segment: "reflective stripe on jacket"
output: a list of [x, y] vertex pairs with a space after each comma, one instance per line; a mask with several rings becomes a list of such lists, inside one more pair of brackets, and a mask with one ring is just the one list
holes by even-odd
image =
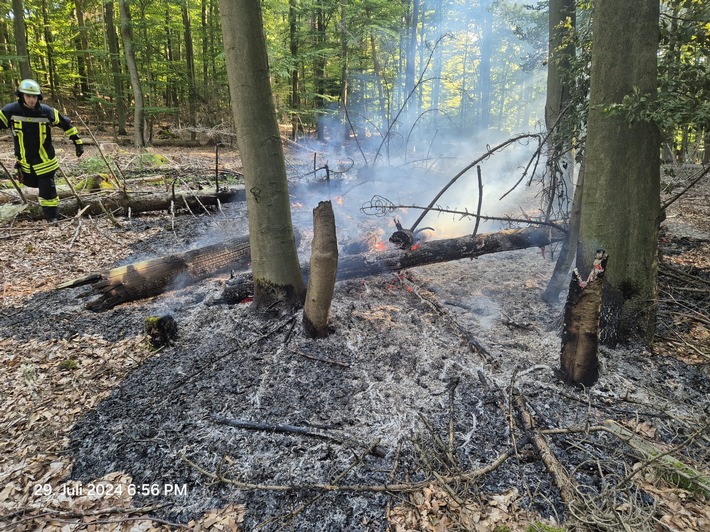
[[72, 126], [70, 119], [48, 105], [39, 103], [33, 108], [27, 108], [18, 101], [4, 106], [0, 112], [0, 129], [11, 129], [13, 136], [15, 152], [15, 156], [23, 172], [41, 175], [57, 170], [59, 165], [52, 142], [51, 133], [51, 127], [56, 126], [64, 130], [65, 134], [75, 142], [79, 141], [78, 132], [76, 128]]

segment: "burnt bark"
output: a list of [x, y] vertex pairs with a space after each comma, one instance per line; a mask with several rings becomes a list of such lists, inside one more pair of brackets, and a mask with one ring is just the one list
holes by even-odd
[[303, 315], [303, 323], [306, 334], [312, 338], [325, 338], [328, 334], [328, 319], [334, 288], [338, 266], [338, 253], [335, 221], [331, 201], [323, 201], [313, 210], [314, 228], [310, 265], [310, 272]]
[[607, 256], [600, 250], [597, 254], [589, 276], [585, 281], [581, 279], [577, 269], [573, 272], [564, 313], [564, 320], [562, 338], [560, 376], [565, 383], [575, 385], [590, 386], [597, 382], [599, 376], [598, 363], [598, 357], [600, 322], [604, 288], [604, 279], [603, 274], [606, 267]]
[[122, 303], [155, 296], [167, 291], [184, 287], [217, 273], [241, 266], [245, 268], [250, 261], [249, 242], [248, 237], [242, 237], [177, 254], [173, 254], [119, 267], [106, 271], [92, 274], [60, 284], [57, 289], [71, 288], [90, 284], [99, 297], [88, 302], [86, 308], [96, 311], [108, 310]]

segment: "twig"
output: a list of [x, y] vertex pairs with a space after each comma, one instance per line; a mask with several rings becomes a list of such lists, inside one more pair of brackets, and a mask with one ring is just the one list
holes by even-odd
[[[48, 516], [66, 518], [82, 518], [106, 515], [150, 513], [172, 505], [172, 503], [163, 503], [150, 506], [137, 508], [127, 507], [113, 507], [109, 508], [92, 510], [84, 512], [79, 512], [67, 510], [24, 507], [10, 514], [1, 517], [4, 522], [15, 517], [23, 516], [21, 521], [26, 521]], [[42, 513], [31, 515], [27, 514], [32, 511], [38, 511]], [[140, 519], [153, 519], [149, 517], [141, 517]]]
[[459, 378], [455, 378], [449, 385], [449, 428], [448, 455], [450, 464], [455, 464], [455, 457], [454, 453], [455, 449], [454, 442], [455, 444], [455, 410], [454, 406], [455, 398], [455, 392], [460, 382]]
[[17, 192], [23, 204], [29, 204], [21, 189], [11, 174], [7, 169], [4, 164], [0, 160], [0, 165], [10, 180], [13, 186]]
[[465, 167], [448, 182], [432, 200], [415, 222], [409, 230], [414, 231], [419, 224], [426, 215], [434, 206], [441, 196], [463, 175], [469, 170], [491, 156], [496, 152], [520, 140], [527, 138], [539, 138], [539, 134], [522, 134], [501, 143], [490, 149], [483, 155]]
[[[281, 516], [277, 516], [263, 522], [256, 526], [255, 530], [259, 530], [276, 521], [291, 519], [300, 513], [308, 507], [312, 505], [325, 496], [327, 492], [323, 492], [291, 511]], [[367, 455], [371, 453], [379, 444], [379, 440], [377, 440], [367, 451], [362, 454], [347, 468], [334, 478], [333, 484], [336, 484], [346, 476], [350, 471], [363, 462]]]
[[535, 427], [534, 421], [527, 407], [524, 397], [518, 392], [513, 391], [513, 395], [514, 401], [518, 409], [525, 430], [530, 436], [533, 443], [539, 454], [541, 459], [554, 479], [556, 484], [559, 489], [562, 500], [568, 504], [574, 500], [576, 490], [574, 483], [552, 451], [545, 438]]
[[481, 212], [483, 196], [483, 189], [481, 169], [479, 164], [477, 167], [478, 191], [479, 189], [478, 201], [476, 215], [476, 220], [472, 235], [472, 236], [476, 236], [479, 226], [481, 218]]
[[335, 360], [318, 357], [313, 356], [297, 350], [291, 350], [295, 353], [308, 359], [316, 361], [348, 368], [352, 367], [348, 364]]
[[[307, 428], [297, 426], [280, 424], [269, 424], [229, 418], [219, 415], [214, 414], [210, 417], [217, 423], [247, 430], [261, 431], [285, 434], [296, 434], [321, 439], [342, 445], [356, 441], [352, 438], [341, 439], [325, 434], [315, 432]], [[385, 450], [375, 445], [372, 449], [372, 455], [382, 458], [386, 455]]]
[[[178, 457], [197, 471], [211, 479], [235, 486], [239, 489], [246, 490], [287, 492], [292, 491], [313, 490], [333, 492], [363, 493], [368, 492], [380, 493], [397, 492], [413, 492], [420, 491], [431, 483], [430, 479], [417, 482], [393, 484], [371, 485], [338, 485], [322, 483], [295, 485], [275, 485], [251, 483], [236, 480], [209, 471], [198, 465], [180, 453]], [[514, 454], [513, 449], [507, 449], [496, 457], [492, 462], [481, 468], [464, 472], [454, 475], [442, 476], [440, 480], [446, 483], [469, 482], [476, 480], [495, 470]], [[518, 445], [524, 445], [527, 439], [523, 439]]]
[[84, 207], [84, 203], [80, 196], [79, 196], [69, 178], [60, 166], [59, 170], [70, 189], [72, 193], [76, 199], [79, 207]]
[[681, 197], [704, 177], [710, 172], [710, 166], [708, 166], [703, 169], [703, 171], [694, 179], [681, 191], [672, 198], [667, 201], [661, 205], [661, 212], [665, 211], [666, 209]]
[[123, 180], [123, 184], [120, 183], [106, 157], [101, 148], [100, 144], [97, 140], [88, 126], [84, 121], [81, 116], [77, 111], [75, 114], [82, 124], [93, 140], [98, 150], [110, 173], [113, 177], [117, 184], [123, 191], [125, 193], [127, 192], [127, 188], [126, 179], [117, 163], [114, 160], [114, 164], [119, 173], [120, 173]]

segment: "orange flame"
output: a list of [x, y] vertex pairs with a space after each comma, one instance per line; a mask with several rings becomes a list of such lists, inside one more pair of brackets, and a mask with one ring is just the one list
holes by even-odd
[[341, 205], [343, 204], [343, 200], [342, 196], [338, 196], [336, 199], [336, 203], [339, 205]]

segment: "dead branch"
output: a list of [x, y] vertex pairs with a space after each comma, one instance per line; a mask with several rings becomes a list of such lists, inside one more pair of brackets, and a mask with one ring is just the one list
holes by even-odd
[[[306, 491], [311, 490], [316, 491], [362, 493], [368, 492], [381, 493], [398, 493], [416, 492], [428, 486], [432, 480], [426, 480], [417, 482], [379, 485], [343, 485], [319, 483], [296, 485], [276, 485], [242, 482], [205, 469], [189, 459], [183, 454], [178, 454], [180, 459], [205, 476], [216, 481], [232, 485], [238, 489], [256, 491]], [[490, 464], [481, 468], [464, 472], [454, 475], [442, 476], [440, 480], [446, 483], [467, 482], [472, 482], [486, 475], [500, 467], [507, 459], [514, 455], [513, 449], [509, 449], [499, 454]], [[518, 444], [523, 445], [528, 441], [525, 439]]]
[[527, 407], [526, 402], [522, 394], [513, 391], [513, 397], [522, 421], [525, 431], [531, 439], [541, 459], [553, 478], [560, 492], [561, 497], [564, 502], [569, 504], [575, 499], [576, 489], [575, 484], [562, 465], [552, 451], [544, 436], [536, 429], [534, 420]]
[[708, 429], [708, 424], [704, 424], [679, 445], [667, 449], [663, 449], [613, 420], [607, 420], [602, 423], [602, 427], [609, 433], [617, 437], [626, 443], [640, 456], [645, 460], [642, 466], [628, 475], [622, 482], [627, 482], [641, 470], [646, 467], [656, 464], [661, 468], [663, 476], [676, 485], [702, 494], [706, 497], [710, 497], [710, 475], [691, 466], [676, 458], [672, 455], [682, 449]]
[[673, 197], [661, 205], [661, 213], [665, 212], [667, 208], [685, 194], [703, 178], [710, 173], [710, 166], [708, 166], [703, 169], [703, 171], [694, 179], [681, 191]]
[[[342, 439], [329, 435], [313, 431], [307, 428], [290, 425], [280, 424], [269, 424], [229, 418], [219, 415], [213, 414], [212, 419], [217, 423], [237, 428], [248, 430], [261, 431], [285, 434], [294, 434], [321, 439], [342, 445], [356, 441], [351, 438]], [[371, 451], [372, 455], [381, 458], [387, 455], [385, 450], [378, 446], [373, 446]]]

